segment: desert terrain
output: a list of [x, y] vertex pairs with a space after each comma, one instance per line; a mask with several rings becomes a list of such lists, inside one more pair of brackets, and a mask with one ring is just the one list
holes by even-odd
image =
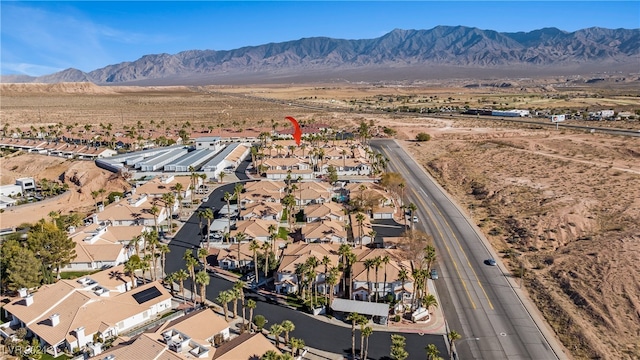
[[[542, 126], [526, 126], [487, 119], [436, 114], [400, 114], [396, 109], [404, 107], [476, 107], [497, 106], [530, 109], [553, 109], [571, 112], [611, 108], [634, 112], [640, 109], [639, 87], [616, 87], [612, 83], [589, 87], [559, 87], [563, 80], [546, 79], [536, 82], [528, 80], [508, 87], [499, 87], [499, 80], [469, 87], [470, 82], [409, 85], [326, 84], [241, 87], [227, 86], [189, 87], [100, 87], [88, 84], [26, 85], [1, 84], [3, 126], [9, 129], [28, 126], [43, 127], [57, 124], [76, 126], [105, 123], [144, 127], [158, 126], [175, 127], [188, 123], [193, 130], [218, 126], [261, 129], [286, 126], [284, 116], [293, 116], [302, 122], [326, 123], [340, 129], [355, 129], [361, 121], [373, 122], [375, 134], [387, 126], [398, 132], [395, 136], [463, 207], [515, 273], [524, 269], [523, 285], [566, 347], [576, 359], [640, 359], [640, 148], [640, 138], [610, 135]], [[17, 176], [67, 180], [70, 174], [83, 177], [83, 183], [58, 198], [6, 211], [0, 215], [0, 228], [16, 222], [32, 222], [44, 217], [52, 210], [69, 211], [89, 210], [94, 204], [90, 192], [99, 188], [120, 192], [126, 183], [90, 162], [16, 153], [1, 158], [2, 184], [11, 183]], [[640, 130], [640, 121], [597, 122], [597, 126]], [[419, 143], [412, 141], [419, 132], [431, 134], [431, 141]], [[364, 111], [389, 107], [394, 111]], [[593, 127], [593, 122], [571, 121]]]

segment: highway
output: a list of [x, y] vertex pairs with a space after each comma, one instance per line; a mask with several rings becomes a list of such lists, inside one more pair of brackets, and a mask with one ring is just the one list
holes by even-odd
[[[544, 320], [539, 318], [535, 312], [530, 312], [526, 309], [533, 309], [532, 305], [520, 299], [516, 289], [510, 282], [498, 255], [487, 245], [486, 241], [442, 189], [404, 149], [393, 140], [372, 140], [372, 148], [384, 154], [389, 160], [390, 171], [399, 172], [405, 180], [407, 200], [417, 205], [419, 219], [418, 228], [433, 236], [437, 252], [437, 267], [440, 279], [435, 281], [449, 329], [455, 330], [463, 336], [456, 344], [458, 359], [566, 359], [554, 337], [550, 336]], [[487, 266], [483, 261], [489, 258], [495, 258], [499, 266]]]

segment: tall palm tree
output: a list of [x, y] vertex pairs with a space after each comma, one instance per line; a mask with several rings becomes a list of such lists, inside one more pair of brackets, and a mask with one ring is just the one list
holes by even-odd
[[166, 193], [162, 194], [162, 199], [165, 204], [166, 210], [167, 208], [167, 212], [168, 234], [172, 233], [172, 219], [173, 207], [175, 203], [175, 197], [173, 193]]
[[269, 257], [271, 248], [270, 244], [266, 243], [264, 243], [261, 248], [264, 252], [264, 256], [265, 264], [264, 273], [265, 279], [267, 278], [269, 269]]
[[207, 242], [207, 249], [211, 248], [210, 247], [210, 232], [211, 222], [213, 218], [214, 220], [214, 215], [213, 211], [209, 208], [207, 208], [202, 211], [202, 217], [207, 220], [207, 232], [205, 236], [206, 236]]
[[174, 187], [175, 192], [176, 190], [176, 198], [178, 202], [179, 212], [180, 217], [182, 214], [182, 202], [184, 199], [183, 194], [182, 196], [182, 191], [184, 188], [184, 186], [180, 183], [178, 181]]
[[158, 250], [159, 250], [160, 257], [161, 261], [161, 270], [163, 275], [165, 274], [166, 260], [166, 254], [170, 252], [170, 247], [166, 244], [159, 244]]
[[328, 287], [329, 295], [329, 302], [327, 303], [331, 304], [333, 299], [334, 290], [334, 286], [339, 282], [338, 274], [339, 272], [338, 268], [335, 267], [331, 269], [331, 270], [325, 281]]
[[185, 260], [185, 263], [190, 275], [192, 286], [192, 301], [196, 301], [193, 299], [195, 291], [195, 267], [198, 263], [198, 261], [193, 255], [192, 251], [188, 248], [183, 256], [183, 260]]
[[390, 261], [390, 257], [388, 255], [384, 255], [386, 256], [381, 257], [381, 263], [384, 264], [384, 276], [383, 293], [383, 297], [386, 297], [388, 293], [387, 290], [387, 266]]
[[157, 279], [157, 257], [158, 257], [156, 253], [157, 247], [159, 243], [158, 233], [154, 231], [150, 231], [152, 232], [145, 234], [145, 238], [148, 238], [147, 243], [147, 247], [148, 245], [151, 255], [150, 262], [151, 276], [151, 280], [154, 281]]
[[288, 343], [289, 341], [289, 336], [291, 332], [295, 330], [295, 325], [292, 321], [288, 320], [284, 320], [281, 324], [285, 334], [285, 343]]
[[232, 300], [232, 296], [227, 289], [226, 291], [221, 291], [216, 299], [216, 301], [222, 305], [224, 314], [225, 320], [227, 323], [229, 321], [228, 316], [228, 311], [229, 313], [228, 307], [228, 303]]
[[153, 214], [154, 220], [155, 230], [158, 231], [158, 216], [160, 212], [160, 209], [154, 204], [149, 210], [149, 212], [152, 216]]
[[435, 262], [436, 258], [436, 250], [434, 246], [430, 244], [424, 248], [424, 260], [426, 263], [426, 269], [428, 273], [430, 273], [432, 265]]
[[206, 287], [209, 283], [210, 282], [210, 278], [206, 271], [201, 271], [196, 274], [195, 279], [195, 283], [199, 285], [200, 287], [200, 292], [201, 302], [204, 307], [206, 300]]
[[326, 255], [322, 257], [321, 264], [324, 265], [324, 272], [323, 276], [325, 284], [324, 289], [324, 294], [323, 294], [326, 299], [327, 295], [327, 290], [326, 281], [328, 274], [328, 267], [331, 262], [330, 258]]
[[271, 240], [274, 254], [278, 255], [277, 254], [276, 247], [276, 236], [275, 236], [278, 229], [277, 228], [274, 224], [272, 224], [268, 226], [269, 238]]
[[233, 302], [233, 306], [232, 310], [233, 318], [236, 318], [238, 315], [238, 302], [240, 299], [240, 290], [235, 287], [234, 287], [226, 291], [230, 292], [229, 293], [231, 297], [231, 301]]
[[207, 258], [209, 254], [209, 253], [208, 249], [202, 248], [198, 248], [197, 252], [197, 256], [200, 260], [202, 263], [205, 270], [206, 270], [207, 266]]
[[414, 203], [410, 203], [407, 207], [408, 208], [410, 212], [411, 222], [411, 230], [413, 230], [415, 226], [414, 227], [415, 222], [413, 220], [414, 213], [417, 209], [417, 207]]
[[259, 277], [258, 266], [257, 251], [261, 249], [261, 247], [257, 240], [253, 239], [250, 243], [249, 248], [253, 253], [254, 271], [256, 285], [259, 281], [258, 280]]
[[184, 269], [181, 269], [174, 273], [174, 277], [177, 282], [178, 282], [179, 286], [179, 290], [182, 296], [184, 302], [186, 302], [184, 282], [189, 276], [188, 272]]
[[359, 232], [359, 234], [360, 248], [364, 247], [363, 246], [363, 225], [365, 218], [364, 213], [363, 215], [360, 211], [355, 217], [358, 224]]
[[355, 312], [351, 312], [347, 317], [347, 321], [351, 321], [352, 327], [351, 326], [352, 340], [352, 359], [355, 359], [356, 357], [355, 339], [356, 325], [357, 324], [359, 320], [361, 315]]
[[142, 259], [139, 264], [139, 269], [142, 270], [142, 278], [143, 284], [147, 282], [146, 276], [146, 272], [151, 270], [151, 261], [152, 259], [150, 254], [146, 254]]
[[[228, 232], [232, 231], [231, 230], [231, 219], [230, 206], [230, 202], [233, 197], [233, 196], [231, 193], [227, 192], [225, 192], [223, 196], [223, 199], [226, 201], [227, 205], [228, 226]], [[240, 214], [240, 210], [238, 207], [238, 215]]]
[[238, 280], [234, 283], [233, 288], [238, 292], [240, 303], [241, 301], [242, 319], [244, 325], [245, 317], [246, 317], [245, 312], [245, 302], [244, 287], [246, 284], [243, 280]]
[[366, 341], [364, 347], [364, 353], [362, 357], [360, 358], [366, 360], [368, 355], [369, 339], [370, 336], [373, 332], [373, 328], [370, 326], [366, 326], [365, 328], [361, 330], [361, 332], [364, 337]]
[[[398, 273], [398, 280], [400, 280], [401, 284], [401, 290], [402, 288], [401, 295], [402, 296], [404, 296], [405, 287], [406, 281], [407, 281], [409, 277], [409, 273], [408, 272], [405, 268], [401, 268]], [[393, 293], [393, 288], [392, 291]]]
[[367, 359], [364, 358], [365, 338], [365, 328], [367, 328], [368, 320], [365, 316], [361, 316], [358, 320], [358, 325], [360, 325], [361, 340], [360, 343], [360, 359]]
[[355, 262], [356, 262], [357, 258], [355, 254], [350, 252], [347, 256], [347, 268], [349, 276], [349, 286], [348, 299], [352, 299], [353, 283], [353, 271], [352, 267]]
[[350, 245], [346, 244], [341, 244], [338, 249], [338, 253], [340, 256], [340, 261], [342, 265], [344, 279], [342, 283], [343, 284], [342, 293], [346, 292], [346, 282], [347, 270], [346, 272], [347, 266], [347, 258], [348, 254], [352, 252], [351, 247]]
[[273, 335], [275, 339], [276, 343], [276, 348], [280, 348], [280, 336], [284, 331], [284, 330], [281, 324], [277, 323], [272, 325], [271, 326], [269, 330], [270, 335]]
[[371, 287], [370, 274], [370, 270], [375, 266], [374, 259], [366, 259], [364, 262], [365, 270], [366, 268], [367, 286], [368, 291], [367, 296], [367, 301], [371, 301], [371, 291], [372, 293]]
[[241, 243], [245, 241], [246, 239], [246, 234], [244, 233], [238, 232], [240, 233], [236, 233], [235, 237], [237, 244], [237, 254], [238, 268], [240, 268], [241, 262], [241, 253], [240, 251]]
[[[456, 341], [460, 339], [461, 338], [461, 334], [454, 330], [451, 330], [447, 335], [447, 336], [449, 343], [449, 349], [453, 349], [454, 343]], [[454, 358], [454, 351], [452, 350], [450, 350], [451, 358], [453, 360]]]
[[380, 256], [376, 256], [374, 259], [375, 278], [376, 288], [375, 294], [376, 302], [378, 302], [379, 298], [379, 291], [377, 290], [378, 286], [378, 275], [379, 267], [380, 269], [382, 263], [382, 259]]
[[241, 203], [241, 195], [244, 188], [244, 187], [242, 183], [236, 183], [234, 186], [234, 194], [233, 194], [236, 200], [238, 211], [239, 212], [240, 212], [242, 208]]
[[250, 327], [253, 322], [253, 319], [254, 311], [257, 306], [257, 305], [256, 301], [252, 299], [248, 299], [247, 302], [246, 306], [249, 310], [249, 320], [248, 322]]

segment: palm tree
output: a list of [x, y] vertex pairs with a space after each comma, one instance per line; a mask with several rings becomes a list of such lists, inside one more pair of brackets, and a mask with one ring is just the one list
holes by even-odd
[[361, 315], [355, 312], [351, 312], [347, 317], [347, 320], [351, 321], [352, 325], [351, 329], [352, 337], [352, 359], [355, 359], [356, 355], [355, 340], [356, 325], [360, 320]]
[[146, 272], [151, 270], [151, 261], [152, 259], [150, 254], [148, 254], [144, 256], [139, 264], [139, 269], [142, 270], [142, 278], [143, 284], [146, 283]]
[[370, 327], [366, 325], [368, 324], [368, 320], [365, 316], [361, 316], [358, 322], [360, 326], [361, 339], [360, 346], [360, 359], [367, 359], [364, 357], [365, 339], [365, 329]]
[[434, 246], [429, 244], [425, 247], [424, 252], [424, 261], [426, 261], [426, 269], [428, 273], [430, 273], [432, 265], [435, 262], [436, 258], [436, 250]]
[[172, 233], [172, 219], [173, 207], [175, 203], [175, 196], [171, 193], [166, 193], [162, 194], [162, 199], [165, 204], [166, 210], [167, 208], [167, 213], [168, 233]]
[[247, 302], [246, 306], [249, 310], [249, 325], [250, 327], [253, 322], [253, 317], [254, 311], [257, 306], [257, 305], [256, 301], [252, 299], [248, 299]]
[[163, 280], [165, 284], [169, 286], [169, 289], [172, 297], [175, 297], [174, 288], [175, 277], [175, 273], [171, 273], [171, 274], [166, 275]]
[[182, 215], [182, 200], [184, 200], [184, 196], [183, 198], [182, 193], [183, 188], [184, 188], [182, 184], [178, 182], [174, 187], [174, 188], [176, 192], [176, 197], [178, 201], [179, 209], [179, 215]]
[[269, 268], [269, 257], [271, 248], [270, 244], [266, 243], [264, 243], [261, 248], [264, 252], [264, 257], [265, 263], [264, 274], [266, 280], [268, 274]]
[[157, 246], [160, 242], [159, 243], [158, 233], [154, 231], [145, 234], [145, 238], [148, 238], [147, 242], [147, 246], [148, 246], [151, 253], [150, 263], [151, 273], [151, 280], [154, 281], [157, 279], [157, 257], [156, 252]]
[[235, 237], [237, 244], [237, 253], [238, 269], [240, 268], [241, 262], [241, 256], [240, 247], [242, 242], [246, 240], [246, 234], [244, 233], [238, 232], [240, 233], [236, 233]]
[[209, 254], [209, 253], [208, 249], [203, 248], [199, 248], [197, 251], [197, 255], [198, 259], [200, 259], [205, 270], [206, 270], [207, 264], [207, 258]]
[[434, 360], [441, 359], [439, 356], [439, 350], [438, 350], [436, 345], [432, 344], [430, 344], [425, 347], [425, 348], [427, 355], [427, 359], [430, 360]]
[[124, 266], [125, 274], [126, 274], [130, 277], [132, 284], [132, 288], [135, 288], [137, 286], [137, 282], [135, 278], [135, 271], [139, 269], [140, 267], [140, 257], [136, 255], [132, 255], [125, 264]]
[[[382, 263], [382, 258], [378, 256], [373, 259], [374, 260], [375, 276], [376, 289], [378, 288], [378, 272], [380, 267]], [[379, 292], [376, 290], [375, 294], [376, 300], [377, 303], [379, 299]]]
[[257, 240], [253, 239], [250, 243], [249, 248], [253, 253], [254, 271], [256, 285], [259, 281], [258, 280], [259, 275], [258, 270], [258, 266], [257, 251], [261, 249], [261, 247]]
[[213, 211], [209, 208], [207, 208], [202, 211], [202, 217], [207, 220], [207, 234], [205, 235], [207, 240], [207, 249], [211, 248], [210, 247], [210, 236], [209, 236], [211, 224], [211, 220], [214, 219], [214, 215]]
[[160, 209], [154, 204], [149, 210], [149, 212], [152, 216], [153, 214], [154, 220], [155, 230], [158, 231], [158, 216], [160, 212]]
[[401, 182], [398, 186], [400, 189], [401, 190], [400, 203], [401, 206], [404, 206], [404, 190], [406, 186], [407, 185], [403, 182]]
[[263, 354], [260, 358], [260, 360], [280, 360], [281, 356], [274, 350], [269, 350]]
[[[347, 262], [348, 254], [352, 253], [351, 246], [347, 244], [341, 244], [339, 247], [338, 252], [342, 266], [342, 268], [346, 270], [347, 268]], [[343, 271], [344, 278], [343, 283], [343, 290], [342, 288], [343, 293], [346, 292], [346, 280], [347, 272]]]
[[52, 211], [48, 213], [48, 215], [51, 219], [53, 225], [54, 224], [57, 228], [57, 225], [56, 220], [60, 217], [60, 213], [57, 211]]
[[241, 304], [242, 315], [242, 319], [243, 325], [246, 316], [245, 313], [245, 304], [244, 287], [246, 283], [242, 280], [238, 280], [234, 283], [233, 287], [238, 293]]
[[362, 357], [361, 358], [365, 360], [366, 360], [368, 355], [369, 339], [370, 336], [373, 332], [373, 328], [370, 326], [366, 326], [365, 328], [360, 331], [366, 340], [364, 348], [364, 353]]
[[300, 339], [292, 337], [289, 342], [289, 344], [288, 344], [291, 349], [292, 353], [292, 355], [297, 356], [299, 355], [299, 351], [303, 348], [305, 347], [305, 343], [303, 339]]
[[206, 287], [209, 283], [210, 282], [210, 278], [206, 271], [201, 271], [196, 274], [195, 279], [195, 283], [199, 285], [200, 285], [200, 290], [201, 302], [204, 307], [206, 300]]
[[273, 224], [272, 224], [268, 226], [269, 238], [272, 242], [272, 245], [274, 254], [277, 254], [276, 249], [276, 237], [275, 237], [277, 230], [276, 226]]
[[161, 270], [163, 275], [165, 274], [166, 258], [166, 254], [170, 252], [170, 247], [166, 244], [160, 244], [158, 248], [160, 256], [161, 262]]
[[184, 282], [189, 276], [188, 272], [183, 269], [181, 269], [174, 273], [174, 277], [175, 279], [179, 284], [179, 290], [182, 296], [184, 302], [186, 302], [186, 298], [184, 292], [185, 291]]
[[326, 255], [322, 258], [321, 263], [323, 266], [324, 264], [324, 280], [325, 284], [324, 291], [324, 297], [327, 298], [327, 292], [326, 281], [328, 274], [328, 267], [331, 262], [330, 258]]
[[366, 277], [367, 275], [367, 287], [368, 291], [367, 298], [368, 301], [371, 301], [371, 289], [370, 272], [371, 268], [373, 268], [375, 264], [373, 259], [367, 259], [364, 261], [364, 265], [367, 272]]
[[227, 323], [229, 321], [228, 316], [228, 303], [232, 300], [232, 296], [229, 292], [229, 291], [224, 290], [226, 291], [221, 291], [216, 299], [216, 301], [222, 305], [224, 314], [225, 320]]
[[433, 294], [427, 294], [422, 300], [422, 304], [428, 311], [432, 306], [434, 307], [438, 307], [438, 302], [436, 298]]
[[454, 342], [460, 339], [461, 338], [461, 334], [454, 330], [451, 330], [447, 335], [447, 336], [449, 343], [449, 347], [451, 355], [451, 359], [455, 358], [453, 356], [454, 352], [453, 350]]
[[230, 295], [232, 303], [233, 301], [233, 306], [232, 310], [233, 318], [237, 317], [238, 310], [237, 312], [238, 306], [238, 300], [240, 300], [240, 291], [236, 288], [234, 287], [230, 289], [229, 288], [228, 292]]
[[[229, 192], [225, 192], [223, 196], [223, 199], [226, 201], [227, 205], [228, 226], [228, 230], [230, 233], [231, 229], [231, 221], [230, 204], [230, 200], [231, 200], [233, 196]], [[238, 215], [240, 210], [241, 209], [238, 209]]]
[[414, 203], [410, 203], [407, 207], [408, 208], [410, 212], [411, 222], [411, 228], [413, 231], [415, 222], [413, 220], [414, 213], [417, 209], [417, 207]]
[[334, 290], [334, 286], [339, 283], [338, 275], [339, 269], [334, 267], [331, 270], [325, 281], [329, 290], [329, 302], [327, 303], [331, 304], [333, 299]]
[[276, 324], [271, 325], [271, 326], [269, 330], [269, 334], [274, 336], [276, 343], [276, 348], [280, 348], [280, 334], [285, 331], [284, 330], [281, 324], [276, 323]]
[[409, 277], [409, 275], [408, 271], [404, 268], [402, 268], [398, 273], [398, 280], [402, 281], [401, 282], [401, 290], [402, 288], [401, 296], [404, 296], [405, 286], [405, 284]]
[[289, 341], [289, 336], [291, 332], [295, 330], [295, 325], [292, 321], [288, 320], [284, 320], [281, 324], [282, 327], [285, 334], [285, 343], [288, 343]]
[[193, 255], [192, 251], [188, 248], [183, 256], [183, 260], [185, 260], [186, 265], [190, 275], [190, 277], [192, 280], [192, 301], [194, 301], [193, 298], [195, 291], [195, 267], [198, 263], [198, 261]]
[[243, 183], [236, 183], [234, 187], [234, 194], [233, 194], [236, 200], [238, 211], [239, 212], [240, 212], [242, 208], [241, 203], [241, 194], [244, 188], [242, 184]]
[[356, 218], [357, 224], [358, 222], [359, 234], [360, 247], [362, 250], [363, 244], [363, 225], [365, 218], [364, 214], [360, 213], [358, 213], [355, 218]]
[[384, 264], [384, 281], [383, 292], [383, 296], [386, 297], [388, 293], [387, 292], [387, 287], [386, 289], [387, 283], [387, 265], [390, 261], [390, 257], [387, 255], [386, 255], [381, 258], [381, 263]]

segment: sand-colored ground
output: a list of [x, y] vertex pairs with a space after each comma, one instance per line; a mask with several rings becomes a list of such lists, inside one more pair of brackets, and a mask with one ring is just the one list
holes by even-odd
[[[514, 271], [522, 264], [525, 272], [524, 286], [567, 348], [578, 358], [640, 359], [640, 225], [640, 139], [547, 128], [529, 128], [495, 121], [453, 117], [403, 116], [393, 113], [365, 114], [352, 111], [368, 100], [400, 105], [405, 101], [423, 101], [427, 105], [484, 101], [505, 103], [518, 98], [513, 104], [531, 102], [557, 108], [583, 108], [596, 97], [575, 97], [575, 104], [555, 95], [564, 95], [547, 82], [528, 86], [522, 92], [506, 89], [467, 89], [442, 86], [428, 88], [309, 86], [170, 88], [103, 88], [88, 86], [80, 93], [73, 85], [61, 86], [55, 92], [44, 86], [38, 91], [2, 87], [2, 117], [11, 127], [28, 124], [121, 122], [126, 125], [150, 126], [150, 120], [165, 120], [168, 126], [189, 122], [196, 128], [234, 121], [247, 128], [258, 122], [282, 121], [285, 116], [295, 116], [298, 120], [320, 122], [353, 129], [362, 121], [374, 122], [376, 131], [388, 126], [397, 131], [397, 137], [465, 209]], [[102, 187], [121, 191], [124, 184], [109, 179], [111, 175], [89, 162], [64, 160], [36, 155], [21, 155], [10, 158], [0, 158], [3, 185], [18, 176], [57, 179], [62, 174], [76, 173], [88, 180], [60, 198], [8, 211], [0, 215], [1, 223], [35, 221], [54, 210], [90, 209], [94, 204], [89, 192]], [[626, 88], [623, 97], [616, 93], [607, 98], [598, 90], [600, 103], [626, 102], [630, 109], [640, 109], [639, 95]], [[640, 129], [640, 122], [612, 122], [604, 125]], [[411, 141], [419, 131], [432, 135], [432, 141], [420, 143]], [[295, 104], [325, 107], [321, 108], [299, 107]]]

